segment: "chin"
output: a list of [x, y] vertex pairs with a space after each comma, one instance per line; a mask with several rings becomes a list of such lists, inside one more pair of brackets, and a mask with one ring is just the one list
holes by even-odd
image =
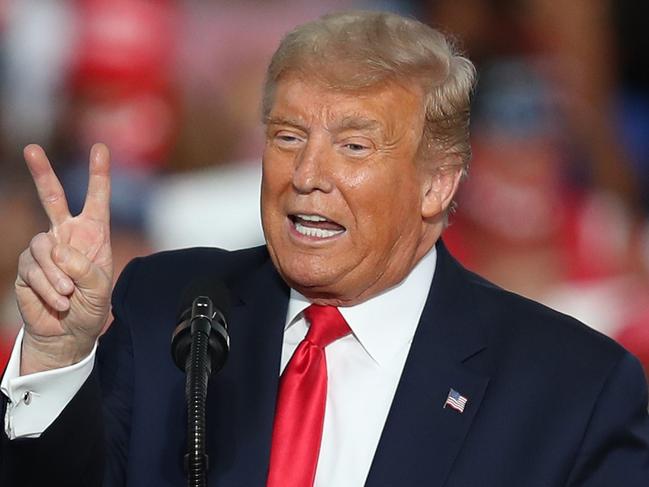
[[280, 261], [280, 270], [287, 281], [301, 287], [327, 287], [339, 281], [337, 274], [332, 268], [323, 267], [322, 265], [311, 265], [310, 259], [293, 259], [289, 258], [288, 263]]
[[334, 295], [341, 291], [341, 280], [345, 273], [335, 265], [331, 263], [330, 259], [314, 256], [307, 256], [296, 254], [277, 257], [275, 260], [276, 267], [287, 284], [302, 294], [309, 297], [313, 295]]

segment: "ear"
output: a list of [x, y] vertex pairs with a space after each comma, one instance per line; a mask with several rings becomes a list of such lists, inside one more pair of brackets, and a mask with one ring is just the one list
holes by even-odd
[[462, 175], [462, 166], [458, 164], [449, 164], [447, 165], [441, 165], [424, 175], [422, 189], [422, 205], [421, 209], [423, 218], [428, 219], [443, 215], [449, 207], [459, 186]]

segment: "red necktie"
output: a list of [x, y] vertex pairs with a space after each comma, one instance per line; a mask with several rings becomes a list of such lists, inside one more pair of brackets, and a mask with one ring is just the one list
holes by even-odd
[[313, 487], [322, 434], [327, 387], [327, 372], [324, 348], [334, 341], [346, 335], [351, 331], [337, 308], [332, 306], [323, 306], [313, 304], [304, 311], [305, 317], [311, 323], [307, 335], [298, 346], [283, 373], [280, 380], [273, 430], [269, 473], [267, 487]]

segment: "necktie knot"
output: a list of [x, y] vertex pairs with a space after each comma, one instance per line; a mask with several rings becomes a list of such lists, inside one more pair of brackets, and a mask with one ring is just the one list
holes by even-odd
[[351, 331], [347, 323], [337, 307], [313, 304], [304, 310], [305, 318], [311, 323], [305, 339], [320, 347], [324, 348], [334, 341], [350, 333]]

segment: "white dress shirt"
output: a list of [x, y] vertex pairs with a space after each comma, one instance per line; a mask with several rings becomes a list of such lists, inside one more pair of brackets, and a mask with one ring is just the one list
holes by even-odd
[[[436, 251], [434, 247], [401, 283], [356, 306], [341, 307], [340, 311], [353, 333], [332, 343], [325, 349], [328, 373], [328, 384], [322, 442], [314, 487], [354, 487], [363, 485], [368, 473], [430, 288], [436, 265]], [[10, 438], [39, 436], [57, 417], [81, 386], [92, 370], [95, 352], [78, 364], [61, 369], [19, 377], [21, 333], [17, 340], [0, 388], [10, 400], [5, 417], [5, 430]], [[308, 325], [303, 316], [303, 311], [311, 302], [292, 289], [288, 309], [282, 351], [281, 368], [282, 372], [302, 339], [306, 336]]]
[[90, 355], [78, 363], [62, 368], [21, 376], [20, 370], [22, 339], [25, 330], [21, 329], [18, 334], [0, 386], [0, 390], [9, 400], [4, 420], [5, 424], [5, 432], [10, 439], [21, 438], [36, 438], [52, 424], [81, 387], [92, 371], [96, 349], [96, 343]]

